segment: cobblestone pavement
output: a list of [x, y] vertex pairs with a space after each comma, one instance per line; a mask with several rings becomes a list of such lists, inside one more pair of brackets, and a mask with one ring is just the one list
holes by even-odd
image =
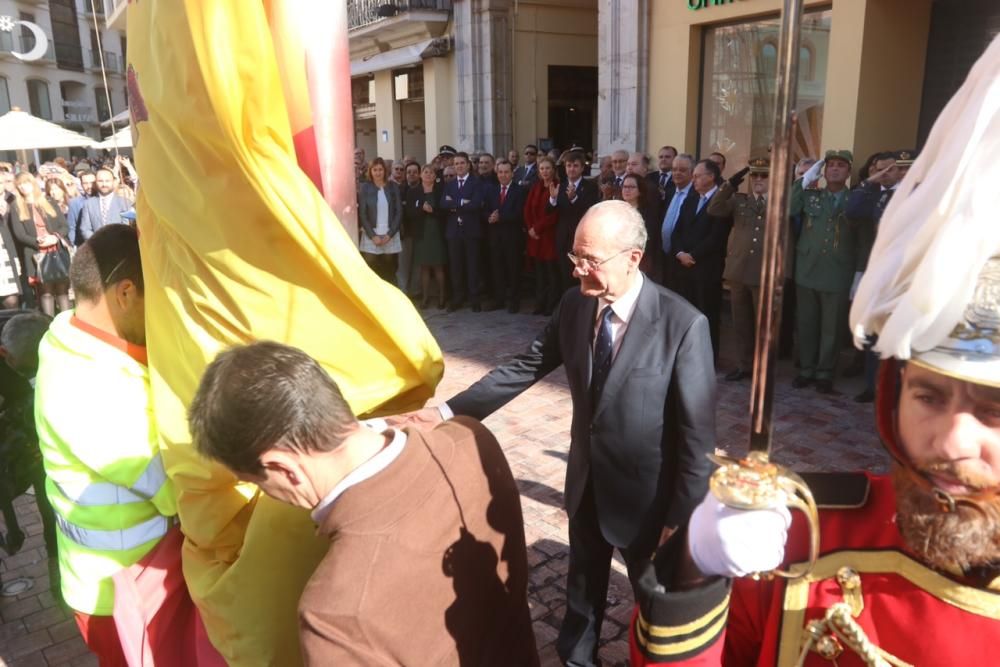
[[[558, 665], [554, 643], [564, 611], [565, 580], [568, 564], [566, 516], [561, 507], [572, 408], [564, 373], [560, 369], [486, 420], [502, 444], [521, 490], [531, 575], [529, 584], [531, 611], [543, 665]], [[790, 361], [780, 364], [775, 404], [775, 459], [800, 470], [883, 470], [888, 460], [879, 447], [869, 405], [857, 405], [849, 398], [861, 388], [857, 380], [838, 380], [839, 395], [822, 396], [809, 389], [795, 392], [789, 385], [795, 370]], [[97, 665], [81, 641], [72, 618], [56, 604], [49, 591], [40, 521], [31, 498], [26, 495], [16, 503], [28, 539], [20, 552], [0, 563], [0, 577], [7, 582], [22, 576], [32, 578], [33, 588], [15, 597], [0, 598], [0, 665]], [[522, 350], [542, 327], [545, 318], [496, 312], [477, 314], [465, 310], [450, 314], [430, 309], [425, 316], [446, 357], [446, 372], [432, 403], [445, 400], [515, 352]], [[719, 445], [734, 453], [746, 449], [749, 382], [724, 383], [720, 377], [733, 366], [727, 361], [731, 335], [724, 321], [717, 418]], [[627, 627], [632, 608], [632, 596], [623, 564], [616, 560], [612, 574], [600, 656], [605, 665], [627, 665]]]

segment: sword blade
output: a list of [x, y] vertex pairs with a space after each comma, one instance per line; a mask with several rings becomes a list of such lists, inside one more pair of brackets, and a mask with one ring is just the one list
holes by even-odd
[[756, 322], [755, 352], [750, 407], [750, 451], [770, 454], [773, 437], [773, 420], [774, 371], [776, 363], [785, 277], [784, 270], [788, 239], [788, 218], [790, 189], [794, 167], [792, 163], [793, 115], [797, 101], [800, 31], [804, 0], [784, 0], [779, 37], [774, 122], [774, 138], [772, 148], [759, 303]]

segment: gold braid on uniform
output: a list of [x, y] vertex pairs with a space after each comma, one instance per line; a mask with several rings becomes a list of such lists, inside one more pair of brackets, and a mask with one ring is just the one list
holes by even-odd
[[863, 605], [860, 584], [860, 577], [852, 568], [841, 568], [837, 575], [837, 580], [844, 594], [845, 601], [835, 604], [827, 610], [824, 618], [811, 621], [806, 627], [806, 640], [797, 662], [799, 667], [803, 664], [810, 651], [814, 651], [822, 657], [835, 663], [845, 647], [853, 651], [870, 667], [913, 667], [907, 663], [883, 650], [871, 642], [864, 631], [854, 618], [862, 613]]

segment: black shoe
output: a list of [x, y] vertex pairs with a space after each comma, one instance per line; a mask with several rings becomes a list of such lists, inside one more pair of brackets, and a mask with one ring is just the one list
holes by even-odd
[[476, 304], [475, 304], [471, 306], [471, 311], [475, 313], [479, 313], [482, 309], [480, 305]]
[[544, 306], [539, 305], [532, 311], [532, 315], [542, 315], [545, 311], [545, 310]]
[[420, 309], [425, 310], [429, 308], [430, 306], [431, 301], [430, 297], [422, 297], [420, 305]]
[[853, 400], [857, 403], [870, 403], [874, 401], [875, 395], [873, 391], [869, 389], [865, 389], [864, 391], [856, 395]]
[[490, 312], [503, 309], [504, 307], [501, 301], [491, 302], [486, 308], [486, 312]]
[[739, 369], [735, 369], [729, 373], [724, 377], [725, 381], [732, 382], [736, 382], [750, 377], [752, 373]]
[[507, 306], [507, 312], [511, 314], [517, 314], [520, 312], [520, 308], [519, 304], [512, 303]]
[[456, 311], [461, 307], [459, 304], [455, 303], [449, 303], [446, 309], [448, 313], [451, 313]]
[[7, 554], [12, 556], [20, 550], [25, 540], [25, 534], [19, 529], [15, 528], [8, 531], [5, 537], [3, 547]]
[[820, 379], [815, 381], [815, 385], [817, 393], [824, 394], [829, 394], [833, 393], [833, 381], [826, 379]]
[[792, 382], [792, 387], [798, 389], [807, 387], [814, 383], [814, 379], [806, 377], [800, 375], [795, 378]]

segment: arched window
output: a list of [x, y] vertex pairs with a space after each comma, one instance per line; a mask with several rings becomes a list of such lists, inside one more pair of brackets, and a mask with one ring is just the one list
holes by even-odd
[[813, 48], [809, 45], [800, 45], [799, 76], [800, 80], [811, 81], [815, 81], [815, 64], [813, 54]]
[[0, 77], [0, 114], [7, 113], [11, 108], [8, 85], [7, 79], [3, 77]]
[[760, 72], [767, 75], [775, 75], [777, 66], [777, 45], [773, 42], [769, 40], [761, 44], [760, 53], [760, 63], [759, 61]]
[[48, 83], [42, 80], [33, 79], [27, 81], [28, 94], [29, 98], [30, 113], [34, 116], [48, 120], [52, 120], [52, 113], [50, 101]]

